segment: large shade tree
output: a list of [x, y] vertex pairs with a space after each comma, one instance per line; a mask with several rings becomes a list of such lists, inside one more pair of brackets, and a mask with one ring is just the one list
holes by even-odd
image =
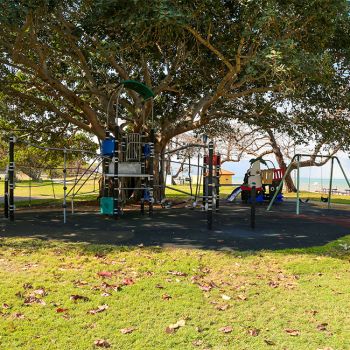
[[[263, 0], [249, 1], [199, 0], [191, 1], [147, 0], [142, 2], [105, 0], [21, 1], [11, 2], [0, 0], [0, 89], [10, 103], [18, 109], [17, 115], [44, 115], [43, 125], [72, 125], [103, 138], [106, 123], [113, 127], [115, 111], [107, 105], [115, 102], [115, 92], [118, 84], [125, 79], [138, 79], [155, 91], [155, 125], [159, 151], [174, 136], [207, 124], [217, 119], [243, 116], [246, 111], [242, 106], [242, 99], [267, 94], [284, 99], [298, 94], [301, 104], [305, 103], [304, 92], [312, 92], [317, 99], [319, 88], [328, 84], [346, 70], [349, 45], [349, 10], [346, 0], [282, 1]], [[144, 103], [136, 93], [130, 91], [128, 95], [123, 95], [121, 100], [126, 126], [136, 131], [142, 129], [142, 122], [146, 119], [146, 133], [151, 126], [151, 102]], [[265, 121], [256, 114], [253, 123], [259, 124]]]

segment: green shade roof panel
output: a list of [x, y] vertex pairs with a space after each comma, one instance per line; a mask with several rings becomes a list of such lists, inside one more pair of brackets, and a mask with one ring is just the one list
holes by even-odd
[[144, 100], [147, 100], [154, 97], [155, 96], [152, 90], [144, 84], [137, 81], [131, 80], [126, 80], [119, 83], [122, 85], [126, 88], [132, 90], [136, 92], [144, 98]]

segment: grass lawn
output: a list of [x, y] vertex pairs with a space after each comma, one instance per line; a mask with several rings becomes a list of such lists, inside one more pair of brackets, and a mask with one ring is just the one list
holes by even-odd
[[58, 349], [77, 350], [96, 349], [109, 346], [113, 349], [180, 349], [290, 349], [330, 349], [345, 350], [350, 349], [350, 235], [342, 239], [324, 246], [298, 250], [226, 253], [217, 251], [130, 247], [123, 248], [32, 239], [4, 238], [0, 240], [0, 349]]
[[[32, 199], [31, 203], [32, 205], [39, 204], [37, 205], [44, 204], [55, 199], [57, 203], [61, 204], [63, 197], [63, 187], [62, 183], [53, 183], [49, 180], [45, 180], [41, 182], [31, 182], [31, 193], [29, 189], [29, 181], [21, 181], [16, 184], [15, 195], [21, 197], [29, 197], [30, 193], [33, 198], [35, 197], [38, 199]], [[77, 201], [87, 200], [92, 200], [97, 197], [98, 185], [98, 180], [89, 179], [83, 186], [76, 197]], [[189, 194], [191, 193], [191, 189], [189, 185], [177, 185], [171, 186], [173, 189], [166, 189], [166, 194], [167, 198], [175, 198], [183, 200], [191, 198], [190, 196], [175, 190], [176, 189], [187, 192]], [[310, 201], [320, 201], [321, 195], [320, 193], [302, 191], [300, 194], [300, 198], [305, 199], [310, 197]], [[350, 196], [340, 195], [332, 195], [332, 203], [350, 204]], [[224, 199], [232, 192], [233, 187], [229, 186], [222, 186], [220, 189], [221, 198]], [[19, 207], [28, 205], [30, 199], [18, 201], [16, 203]], [[75, 178], [68, 178], [67, 192], [72, 188]], [[285, 198], [296, 198], [296, 193], [284, 193]], [[4, 185], [3, 181], [0, 181], [0, 196], [3, 196], [4, 190]], [[192, 187], [192, 195], [195, 196], [196, 191], [196, 187], [195, 183]], [[200, 188], [199, 195], [202, 195], [202, 188]], [[93, 194], [90, 194], [91, 191], [97, 191]], [[80, 186], [79, 186], [74, 190], [76, 191]], [[323, 196], [327, 196], [324, 193]]]
[[[31, 195], [33, 197], [63, 198], [63, 183], [53, 182], [49, 180], [44, 180], [40, 182], [29, 181], [25, 180], [26, 181], [20, 181], [16, 183], [15, 194], [17, 196], [24, 197], [28, 197]], [[98, 190], [98, 181], [94, 181], [93, 179], [89, 179], [83, 186], [79, 193], [89, 192], [94, 190]], [[67, 192], [70, 191], [74, 183], [75, 179], [69, 178], [67, 181]], [[0, 180], [0, 197], [4, 192], [4, 182]], [[75, 189], [75, 192], [80, 186], [79, 184]], [[82, 182], [79, 183], [82, 184]]]

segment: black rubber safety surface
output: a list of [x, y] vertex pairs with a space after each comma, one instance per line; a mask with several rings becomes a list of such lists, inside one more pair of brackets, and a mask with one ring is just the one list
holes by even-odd
[[235, 203], [222, 205], [219, 212], [214, 213], [213, 229], [208, 231], [206, 221], [206, 213], [199, 210], [184, 209], [155, 209], [153, 217], [143, 216], [137, 211], [128, 211], [118, 220], [102, 216], [94, 210], [82, 210], [73, 215], [68, 213], [67, 223], [63, 224], [62, 210], [19, 211], [16, 214], [16, 222], [10, 222], [5, 218], [0, 218], [0, 237], [34, 237], [46, 240], [56, 239], [71, 242], [85, 242], [97, 244], [129, 245], [160, 246], [169, 246], [224, 250], [255, 250], [268, 249], [272, 250], [323, 245], [350, 233], [350, 205], [334, 205], [329, 211], [325, 203], [310, 203], [301, 205], [301, 215], [297, 216], [295, 212], [295, 203], [286, 202], [275, 207], [268, 213], [265, 206], [257, 207], [256, 227], [253, 231], [250, 227], [250, 208]]

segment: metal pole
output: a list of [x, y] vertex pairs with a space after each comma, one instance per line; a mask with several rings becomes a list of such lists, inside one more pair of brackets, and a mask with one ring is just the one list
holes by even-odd
[[282, 178], [282, 179], [275, 192], [273, 197], [270, 202], [268, 206], [267, 211], [270, 211], [273, 204], [276, 198], [282, 187], [286, 177], [290, 172], [290, 170], [294, 161], [299, 155], [294, 155], [285, 173]]
[[254, 229], [255, 229], [255, 222], [256, 204], [256, 186], [254, 182], [253, 185], [251, 189], [251, 228]]
[[8, 169], [6, 169], [6, 172], [4, 184], [4, 216], [5, 218], [9, 218], [9, 186], [8, 173]]
[[296, 214], [299, 215], [300, 213], [300, 155], [298, 155], [297, 160], [297, 190], [296, 207]]
[[[64, 160], [63, 179], [63, 188], [64, 192], [63, 203], [63, 213], [64, 223], [68, 222], [67, 221], [67, 212], [66, 214], [67, 209], [66, 194], [67, 196], [66, 190], [67, 192], [67, 168], [66, 170], [67, 163], [66, 150], [65, 148], [63, 152], [64, 154]], [[72, 205], [73, 207], [73, 204]]]
[[118, 124], [115, 129], [115, 137], [114, 158], [114, 164], [113, 185], [113, 217], [118, 220], [119, 214], [119, 162], [119, 141], [118, 137], [119, 133], [119, 129]]
[[208, 170], [208, 190], [207, 201], [208, 205], [207, 212], [207, 225], [209, 230], [213, 229], [212, 228], [213, 210], [212, 205], [213, 207], [213, 162], [214, 146], [212, 141], [210, 141], [208, 147], [209, 151]]
[[331, 199], [332, 193], [333, 177], [334, 160], [334, 159], [332, 156], [331, 163], [330, 180], [329, 186], [328, 201], [328, 209], [332, 208], [331, 207]]
[[30, 175], [29, 180], [29, 207], [31, 207], [31, 204], [32, 200], [31, 202], [32, 194], [32, 178]]
[[202, 191], [203, 195], [202, 202], [203, 207], [206, 208], [207, 201], [208, 195], [207, 191], [208, 187], [208, 176], [207, 171], [208, 161], [208, 157], [204, 156], [203, 161], [203, 182]]
[[14, 221], [15, 217], [14, 195], [15, 169], [14, 152], [14, 148], [16, 140], [14, 136], [10, 136], [9, 149], [9, 172], [8, 170], [9, 178], [9, 217], [10, 221]]
[[149, 216], [152, 216], [153, 214], [154, 193], [154, 161], [155, 149], [154, 151], [155, 143], [155, 133], [154, 129], [151, 129], [150, 136], [150, 140], [151, 142], [149, 143], [150, 147], [149, 168], [149, 176], [150, 174], [149, 183], [148, 189], [149, 191]]
[[216, 161], [216, 180], [215, 185], [216, 183], [216, 211], [218, 211], [220, 206], [220, 180], [221, 162], [221, 158], [220, 154], [217, 154]]
[[[140, 210], [140, 211], [143, 216], [144, 212], [144, 207], [146, 192], [146, 182], [144, 177], [142, 177], [141, 180], [141, 188], [143, 188], [141, 193]], [[143, 150], [141, 156], [141, 173], [143, 176], [146, 172], [146, 161], [145, 148], [145, 144], [143, 144]], [[141, 140], [145, 137], [144, 133], [142, 133], [141, 136]]]
[[350, 189], [350, 182], [344, 170], [344, 169], [341, 164], [339, 159], [337, 158], [339, 157], [334, 157], [337, 161], [341, 170], [346, 181]]
[[[165, 158], [164, 151], [165, 153], [165, 148], [162, 148], [161, 152], [160, 153], [160, 158], [158, 162], [159, 164], [159, 185], [164, 185], [166, 181], [165, 167], [164, 156]], [[165, 194], [162, 188], [159, 189], [160, 192], [158, 193], [159, 195], [158, 199], [161, 201], [163, 200]]]

